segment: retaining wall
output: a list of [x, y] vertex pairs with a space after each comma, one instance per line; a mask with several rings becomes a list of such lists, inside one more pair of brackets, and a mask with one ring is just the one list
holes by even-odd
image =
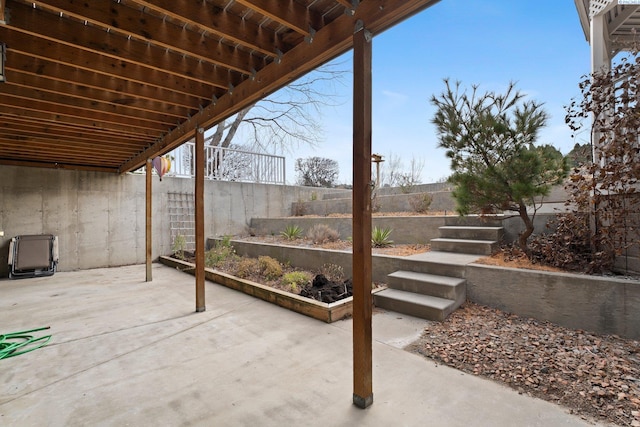
[[[352, 276], [352, 253], [348, 251], [329, 250], [314, 248], [306, 248], [295, 246], [287, 246], [264, 243], [232, 241], [233, 246], [237, 254], [250, 257], [269, 256], [283, 262], [301, 268], [317, 271], [325, 264], [332, 264], [340, 266], [346, 276]], [[398, 270], [407, 270], [426, 273], [433, 272], [434, 264], [427, 262], [400, 257], [378, 254], [372, 254], [372, 280], [376, 282], [385, 282], [387, 275]], [[436, 266], [439, 271], [435, 274], [449, 275], [457, 278], [461, 275], [459, 266], [441, 264]], [[207, 239], [207, 248], [212, 247], [217, 239]]]
[[614, 334], [635, 339], [640, 338], [640, 281], [625, 279], [496, 267], [477, 264], [469, 264], [466, 269], [467, 289], [467, 298], [471, 301], [523, 316], [549, 321], [567, 327], [586, 330], [602, 334]]
[[[466, 278], [466, 296], [467, 300], [522, 316], [550, 322], [571, 328], [585, 330], [600, 334], [613, 334], [633, 339], [640, 339], [640, 281], [636, 280], [498, 267], [472, 263], [462, 267], [455, 267], [384, 255], [372, 255], [372, 280], [385, 283], [388, 274], [398, 270], [406, 270]], [[325, 262], [341, 266], [348, 277], [352, 271], [352, 256], [350, 252], [234, 241], [233, 246], [239, 254], [254, 257], [267, 255], [300, 268], [318, 270]], [[208, 245], [213, 245], [213, 239], [208, 239]], [[458, 272], [463, 267], [463, 273]]]
[[[378, 194], [372, 201], [372, 209], [377, 212], [417, 212], [415, 206], [419, 205], [421, 198], [428, 194], [432, 199], [428, 210], [434, 212], [434, 211], [447, 212], [454, 214], [455, 206], [455, 201], [452, 197], [450, 191], [437, 191], [439, 192], [427, 193], [395, 194], [382, 195]], [[292, 206], [291, 215], [319, 215], [323, 216], [338, 213], [352, 213], [352, 194], [345, 192], [332, 195], [325, 199], [307, 200], [302, 199]]]
[[[381, 228], [388, 228], [392, 230], [390, 238], [396, 243], [409, 244], [428, 244], [430, 239], [439, 237], [439, 227], [445, 225], [445, 217], [410, 216], [406, 217], [393, 216], [395, 217], [372, 217], [372, 225]], [[251, 231], [257, 235], [279, 235], [288, 225], [296, 225], [302, 229], [304, 234], [315, 224], [324, 224], [339, 232], [341, 239], [345, 240], [352, 236], [353, 220], [349, 217], [324, 217], [320, 218], [298, 217], [289, 217], [287, 218], [252, 218], [251, 223]]]
[[[145, 259], [145, 211], [146, 201], [145, 188], [146, 178], [144, 174], [132, 174], [118, 175], [95, 172], [0, 166], [0, 229], [5, 235], [0, 237], [0, 277], [8, 277], [7, 261], [9, 241], [13, 236], [29, 234], [53, 234], [59, 236], [59, 271], [63, 271], [144, 263]], [[288, 216], [292, 202], [302, 199], [309, 199], [312, 193], [322, 194], [330, 189], [213, 181], [205, 181], [205, 233], [210, 236], [245, 233], [251, 217]], [[194, 181], [190, 179], [166, 177], [161, 182], [153, 176], [153, 258], [171, 252], [168, 192], [194, 194]]]

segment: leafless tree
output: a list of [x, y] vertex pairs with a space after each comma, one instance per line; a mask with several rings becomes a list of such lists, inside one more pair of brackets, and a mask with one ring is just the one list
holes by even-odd
[[339, 166], [337, 161], [331, 159], [320, 157], [312, 157], [304, 159], [300, 158], [296, 160], [295, 170], [298, 174], [298, 184], [303, 186], [324, 187], [333, 187], [339, 174]]
[[245, 108], [230, 118], [219, 123], [208, 140], [210, 146], [230, 147], [241, 129], [248, 138], [240, 144], [259, 152], [268, 152], [273, 149], [289, 150], [302, 144], [316, 146], [322, 139], [320, 116], [322, 107], [339, 105], [340, 101], [337, 88], [343, 83], [342, 77], [347, 73], [343, 68], [344, 63], [328, 63], [262, 100]]
[[401, 158], [393, 153], [389, 153], [381, 165], [380, 181], [381, 186], [397, 187], [409, 189], [414, 186], [421, 183], [421, 176], [424, 166], [424, 159], [415, 157], [411, 158], [408, 171], [404, 169], [404, 164]]

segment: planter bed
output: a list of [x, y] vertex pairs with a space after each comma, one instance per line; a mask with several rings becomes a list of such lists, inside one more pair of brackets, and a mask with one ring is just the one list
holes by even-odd
[[[519, 315], [600, 334], [610, 334], [632, 339], [640, 339], [640, 281], [636, 279], [519, 269], [472, 263], [459, 267], [440, 263], [380, 255], [373, 255], [372, 277], [375, 282], [385, 282], [388, 274], [398, 270], [404, 270], [466, 278], [466, 297], [469, 301], [506, 311]], [[236, 241], [231, 241], [238, 254], [254, 257], [268, 255], [305, 269], [325, 262], [340, 265], [347, 275], [351, 275], [351, 252]], [[208, 239], [210, 246], [215, 239]]]
[[[329, 304], [321, 302], [250, 281], [241, 279], [231, 275], [205, 267], [205, 278], [211, 281], [288, 309], [325, 322], [330, 323], [352, 316], [353, 297], [349, 297], [339, 301]], [[191, 274], [195, 274], [195, 264], [165, 256], [159, 258], [161, 263]], [[373, 289], [372, 293], [385, 289], [385, 287]]]

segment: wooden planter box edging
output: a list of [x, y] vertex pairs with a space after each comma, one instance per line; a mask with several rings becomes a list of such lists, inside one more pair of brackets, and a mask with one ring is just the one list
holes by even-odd
[[[241, 279], [231, 275], [205, 267], [205, 278], [211, 281], [241, 292], [299, 313], [329, 323], [346, 318], [352, 314], [353, 296], [333, 303], [328, 304], [273, 288], [252, 281]], [[163, 264], [194, 275], [195, 271], [195, 264], [165, 256], [160, 256], [159, 260]], [[372, 293], [378, 292], [386, 288], [377, 288], [372, 290]]]

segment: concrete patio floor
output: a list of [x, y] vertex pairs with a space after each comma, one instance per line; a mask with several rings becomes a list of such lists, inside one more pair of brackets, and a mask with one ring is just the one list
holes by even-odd
[[522, 395], [495, 383], [448, 368], [400, 349], [418, 337], [427, 321], [383, 311], [374, 315], [373, 376], [374, 404], [364, 411], [352, 405], [352, 352], [350, 319], [329, 325], [209, 282], [206, 286], [207, 311], [194, 313], [194, 277], [155, 263], [153, 283], [144, 283], [145, 265], [59, 273], [47, 278], [0, 280], [0, 334], [48, 326], [53, 337], [49, 345], [32, 352], [0, 361], [0, 425], [29, 426], [303, 426], [593, 426], [556, 405]]

